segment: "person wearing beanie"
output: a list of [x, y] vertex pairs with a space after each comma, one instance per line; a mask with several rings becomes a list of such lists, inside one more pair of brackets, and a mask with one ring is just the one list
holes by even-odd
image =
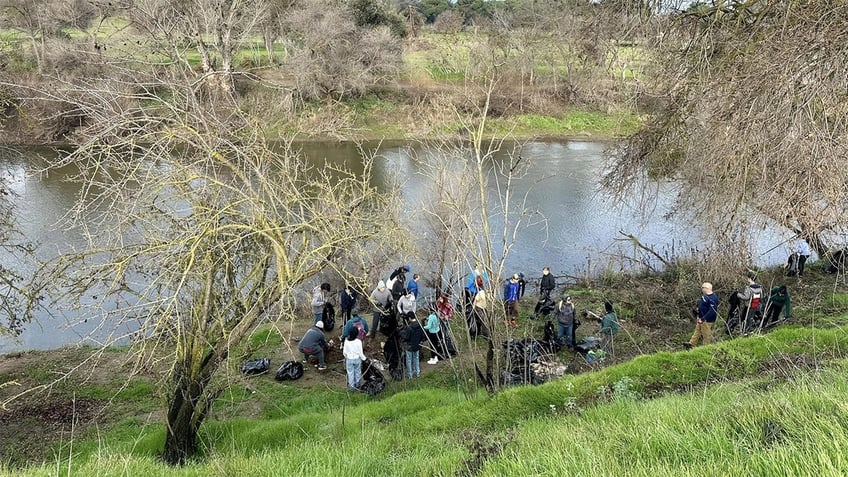
[[325, 338], [323, 330], [324, 326], [324, 322], [319, 320], [304, 334], [299, 343], [298, 349], [304, 356], [304, 362], [307, 362], [312, 356], [316, 356], [319, 360], [318, 367], [320, 371], [326, 370], [325, 359], [325, 349], [329, 349], [329, 345]]
[[372, 324], [369, 332], [369, 336], [374, 336], [379, 328], [381, 319], [388, 317], [391, 312], [393, 304], [393, 299], [391, 294], [384, 281], [380, 280], [376, 288], [372, 292], [370, 298], [373, 305], [373, 309]]

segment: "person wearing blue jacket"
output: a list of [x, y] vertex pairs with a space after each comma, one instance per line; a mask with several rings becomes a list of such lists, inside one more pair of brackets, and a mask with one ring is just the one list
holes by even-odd
[[407, 284], [407, 292], [413, 294], [416, 299], [418, 298], [418, 291], [419, 293], [418, 282], [420, 278], [418, 274], [414, 274], [412, 278]]
[[690, 349], [701, 342], [706, 345], [712, 343], [712, 328], [717, 318], [717, 312], [719, 304], [718, 298], [713, 292], [713, 287], [711, 283], [707, 282], [702, 284], [702, 294], [694, 311], [696, 315], [696, 328], [689, 342], [684, 344], [685, 349]]
[[507, 324], [511, 326], [517, 326], [516, 319], [518, 316], [518, 304], [520, 288], [518, 275], [514, 274], [504, 285], [504, 304], [508, 322]]

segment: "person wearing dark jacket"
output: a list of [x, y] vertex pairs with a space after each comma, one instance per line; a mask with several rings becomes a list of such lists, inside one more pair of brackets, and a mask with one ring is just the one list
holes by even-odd
[[348, 321], [352, 316], [352, 311], [356, 304], [358, 296], [358, 292], [352, 288], [348, 283], [341, 292], [341, 313], [343, 321]]
[[418, 282], [420, 278], [418, 274], [414, 274], [407, 284], [407, 293], [412, 293], [417, 300], [418, 297], [419, 290], [418, 286]]
[[524, 296], [526, 288], [526, 284], [525, 275], [521, 272], [520, 272], [516, 275], [518, 275], [519, 293], [519, 301]]
[[317, 321], [314, 326], [309, 329], [304, 335], [299, 342], [299, 350], [304, 356], [304, 362], [308, 362], [309, 358], [313, 356], [317, 356], [319, 361], [318, 370], [325, 370], [325, 349], [329, 349], [329, 345], [324, 335], [323, 329], [324, 325], [322, 321]]
[[717, 318], [717, 310], [719, 306], [719, 299], [713, 292], [713, 287], [711, 283], [707, 282], [702, 284], [702, 294], [694, 311], [696, 315], [696, 328], [689, 342], [683, 344], [686, 349], [690, 349], [702, 342], [704, 345], [712, 343], [712, 327]]
[[421, 349], [421, 344], [425, 337], [425, 333], [421, 325], [416, 318], [414, 313], [410, 313], [406, 316], [407, 320], [407, 326], [400, 331], [400, 336], [403, 342], [406, 359], [407, 376], [409, 379], [420, 376], [420, 364], [419, 353]]
[[543, 275], [540, 284], [540, 300], [545, 300], [543, 299], [549, 298], [556, 286], [554, 277], [550, 273], [550, 267], [544, 267], [542, 271]]
[[780, 321], [780, 315], [782, 310], [785, 319], [790, 318], [792, 314], [791, 307], [791, 298], [786, 287], [787, 286], [776, 286], [771, 289], [766, 308], [766, 313], [765, 324], [768, 325]]
[[[564, 345], [567, 349], [572, 349], [574, 345], [573, 339], [574, 333], [574, 327], [575, 311], [571, 296], [567, 296], [559, 302], [554, 310], [554, 315], [557, 319], [558, 327], [557, 341], [561, 346]], [[562, 341], [565, 337], [565, 342]]]
[[405, 273], [410, 271], [411, 269], [410, 265], [405, 265], [394, 270], [390, 275], [387, 285], [392, 295], [394, 301], [396, 302], [403, 296], [407, 294]]

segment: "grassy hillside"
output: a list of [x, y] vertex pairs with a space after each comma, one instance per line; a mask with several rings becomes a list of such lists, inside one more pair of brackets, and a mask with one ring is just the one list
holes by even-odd
[[[234, 418], [209, 422], [203, 429], [206, 459], [181, 469], [171, 469], [157, 462], [155, 455], [165, 436], [160, 423], [128, 418], [112, 428], [84, 438], [68, 439], [45, 466], [26, 468], [25, 475], [390, 475], [571, 475], [835, 475], [848, 464], [848, 380], [845, 376], [848, 336], [841, 326], [819, 329], [789, 325], [767, 335], [742, 338], [686, 352], [663, 352], [535, 387], [513, 388], [494, 396], [470, 395], [420, 382], [403, 391], [375, 399], [319, 387], [306, 392], [268, 380], [229, 398], [244, 410], [254, 401], [270, 403], [256, 419]], [[835, 321], [840, 325], [848, 320], [844, 314]]]

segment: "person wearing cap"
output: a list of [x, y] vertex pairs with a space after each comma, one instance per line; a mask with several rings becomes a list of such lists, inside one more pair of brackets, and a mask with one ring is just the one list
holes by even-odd
[[[569, 349], [572, 349], [574, 345], [573, 339], [574, 333], [574, 325], [575, 311], [573, 302], [571, 296], [565, 296], [557, 305], [554, 311], [554, 315], [557, 319], [558, 329], [557, 341], [559, 345], [564, 346]], [[562, 341], [565, 337], [565, 342]]]
[[369, 336], [374, 336], [379, 328], [381, 320], [390, 314], [393, 304], [392, 296], [384, 281], [380, 280], [375, 288], [370, 295], [370, 299], [374, 307], [372, 319], [372, 324], [370, 329]]
[[519, 301], [524, 296], [526, 288], [526, 282], [524, 273], [520, 272], [516, 275], [518, 276], [519, 292]]
[[392, 295], [394, 301], [399, 301], [403, 295], [407, 294], [405, 274], [411, 270], [411, 266], [407, 264], [394, 270], [390, 275], [387, 285]]
[[308, 362], [311, 356], [317, 356], [319, 361], [318, 366], [318, 370], [326, 370], [325, 361], [325, 355], [324, 350], [330, 348], [323, 331], [324, 325], [323, 321], [318, 320], [304, 335], [299, 342], [298, 350], [304, 355], [304, 362]]
[[319, 286], [316, 286], [313, 290], [313, 295], [311, 303], [314, 319], [314, 323], [321, 321], [324, 309], [327, 302], [326, 295], [330, 290], [331, 288], [329, 283], [323, 283]]
[[701, 343], [706, 345], [712, 343], [712, 327], [716, 320], [719, 303], [718, 297], [713, 292], [713, 288], [712, 284], [708, 282], [704, 282], [701, 288], [702, 294], [694, 311], [696, 318], [696, 326], [694, 332], [688, 343], [684, 343], [684, 348], [689, 349]]
[[519, 290], [518, 275], [514, 274], [504, 285], [504, 304], [507, 317], [507, 326], [517, 326], [516, 319], [518, 316], [518, 308]]

